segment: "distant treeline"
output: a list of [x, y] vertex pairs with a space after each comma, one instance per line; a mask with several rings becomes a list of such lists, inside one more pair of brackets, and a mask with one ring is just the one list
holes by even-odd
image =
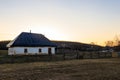
[[6, 46], [10, 41], [11, 40], [7, 41], [0, 41], [0, 50], [7, 50], [8, 48]]
[[[110, 46], [104, 47], [98, 45], [88, 44], [76, 42], [64, 41], [51, 41], [57, 45], [57, 49], [65, 49], [70, 50], [68, 49], [73, 50], [86, 51], [100, 51], [104, 49], [108, 49], [111, 48], [115, 50], [116, 51], [120, 51], [120, 46], [108, 47]], [[0, 41], [0, 50], [6, 50], [9, 49], [5, 46], [11, 41], [9, 40], [7, 41]]]

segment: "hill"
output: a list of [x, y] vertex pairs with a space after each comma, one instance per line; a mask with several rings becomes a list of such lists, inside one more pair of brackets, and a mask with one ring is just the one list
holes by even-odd
[[[76, 42], [64, 41], [51, 41], [56, 44], [57, 44], [57, 49], [67, 49], [74, 50], [87, 51], [97, 51], [102, 49], [102, 47], [97, 45], [88, 44]], [[0, 50], [7, 50], [7, 49], [6, 45], [11, 41], [9, 40], [7, 41], [0, 41]]]
[[9, 49], [5, 46], [11, 41], [9, 40], [5, 41], [0, 41], [0, 50], [6, 50]]
[[53, 41], [56, 45], [57, 43], [57, 48], [60, 49], [68, 49], [73, 50], [86, 51], [98, 51], [102, 49], [103, 47], [102, 46], [89, 44], [77, 42], [63, 41]]
[[[85, 50], [89, 51], [94, 50], [98, 50], [102, 49], [102, 46], [95, 45], [82, 43], [77, 42], [63, 41], [51, 41], [56, 44], [57, 44], [57, 48], [60, 49], [67, 49], [76, 50], [87, 51]], [[6, 45], [11, 41], [9, 40], [7, 41], [0, 41], [0, 50], [7, 50], [7, 49]]]

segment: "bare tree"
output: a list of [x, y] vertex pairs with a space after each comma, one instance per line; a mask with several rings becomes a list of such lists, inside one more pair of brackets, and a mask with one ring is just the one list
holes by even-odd
[[114, 39], [114, 45], [116, 46], [120, 46], [120, 37], [119, 39], [120, 36], [118, 35], [116, 35]]
[[112, 41], [106, 41], [105, 44], [106, 46], [113, 47], [114, 46], [114, 42]]

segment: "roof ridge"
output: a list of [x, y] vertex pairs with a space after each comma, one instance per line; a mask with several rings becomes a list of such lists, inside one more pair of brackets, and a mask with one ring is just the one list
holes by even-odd
[[44, 35], [39, 33], [27, 32], [20, 32], [22, 33], [33, 34], [43, 35], [44, 37]]

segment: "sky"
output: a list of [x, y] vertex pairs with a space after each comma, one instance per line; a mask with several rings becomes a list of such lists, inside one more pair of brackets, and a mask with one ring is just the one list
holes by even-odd
[[103, 45], [105, 41], [111, 40], [113, 39], [115, 35], [119, 35], [120, 33], [120, 0], [0, 0], [0, 40], [12, 40], [22, 32], [30, 32], [30, 30], [34, 33], [38, 33], [43, 34], [48, 38], [51, 40], [56, 40], [71, 41], [75, 41], [84, 43], [88, 43], [95, 42], [96, 44]]

